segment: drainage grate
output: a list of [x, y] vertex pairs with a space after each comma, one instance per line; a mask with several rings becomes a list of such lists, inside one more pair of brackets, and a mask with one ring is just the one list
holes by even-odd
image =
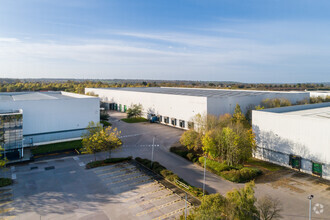
[[51, 170], [56, 168], [54, 166], [51, 166], [43, 168], [46, 170]]
[[29, 168], [32, 170], [38, 169], [38, 167], [36, 166], [32, 167]]

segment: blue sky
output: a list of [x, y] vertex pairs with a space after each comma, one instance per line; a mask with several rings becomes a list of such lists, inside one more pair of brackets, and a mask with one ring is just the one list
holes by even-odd
[[0, 0], [0, 77], [23, 78], [117, 78], [207, 80], [251, 82], [323, 82], [330, 81], [330, 1], [326, 0], [168, 0], [31, 0]]

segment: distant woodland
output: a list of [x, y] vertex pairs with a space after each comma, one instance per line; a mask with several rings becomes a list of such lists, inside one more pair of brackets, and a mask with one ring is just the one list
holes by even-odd
[[91, 80], [69, 79], [0, 79], [0, 92], [9, 92], [32, 91], [45, 91], [49, 90], [58, 91], [64, 91], [84, 94], [84, 88], [89, 87], [101, 88], [116, 87], [176, 87], [199, 88], [228, 89], [243, 89], [283, 91], [293, 90], [297, 91], [310, 90], [330, 90], [330, 83], [307, 83], [285, 84], [276, 84], [254, 83], [225, 82], [223, 81], [177, 81], [155, 80], [127, 80], [123, 79], [103, 80]]

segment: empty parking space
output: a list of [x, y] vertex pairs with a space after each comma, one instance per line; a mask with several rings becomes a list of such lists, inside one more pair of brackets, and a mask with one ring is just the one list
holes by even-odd
[[[11, 170], [9, 174], [15, 173], [17, 178], [12, 186], [0, 190], [0, 219], [92, 219], [99, 218], [107, 220], [114, 219], [172, 219], [176, 218], [183, 213], [186, 204], [185, 199], [181, 197], [169, 186], [166, 187], [152, 175], [133, 162], [126, 162], [90, 169], [85, 169], [80, 163], [86, 164], [94, 157], [89, 155], [70, 157], [60, 160], [53, 160], [38, 162], [17, 166], [15, 170]], [[191, 208], [190, 203], [187, 203], [187, 209]]]
[[13, 192], [11, 188], [11, 187], [0, 188], [0, 219], [3, 220], [7, 220], [15, 218], [14, 212], [15, 208], [12, 206], [13, 200]]
[[[121, 198], [119, 199], [132, 214], [133, 218], [150, 219], [165, 219], [178, 217], [184, 211], [186, 204], [185, 200], [178, 195], [155, 180], [150, 176], [129, 163], [122, 163], [94, 169], [93, 171], [108, 188]], [[187, 201], [187, 209], [191, 208], [191, 204]]]

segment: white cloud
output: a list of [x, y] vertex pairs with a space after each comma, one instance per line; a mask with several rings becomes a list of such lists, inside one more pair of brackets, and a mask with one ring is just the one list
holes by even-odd
[[[330, 66], [325, 60], [330, 57], [329, 46], [323, 45], [318, 42], [293, 42], [289, 41], [269, 42], [268, 39], [263, 39], [260, 33], [250, 26], [254, 34], [247, 36], [246, 26], [241, 33], [232, 33], [236, 36], [224, 37], [215, 30], [215, 34], [199, 32], [194, 34], [179, 32], [137, 32], [119, 31], [110, 34], [109, 39], [68, 39], [64, 41], [42, 41], [34, 42], [30, 39], [0, 38], [0, 73], [5, 74], [1, 77], [77, 77], [82, 76], [86, 78], [140, 78], [222, 80], [253, 81], [287, 81], [292, 79], [299, 81], [298, 76], [306, 75], [313, 72], [320, 73], [312, 75], [316, 80], [323, 81], [330, 80], [325, 75], [323, 80], [321, 75], [328, 70]], [[318, 61], [317, 65], [313, 65], [314, 60]]]

